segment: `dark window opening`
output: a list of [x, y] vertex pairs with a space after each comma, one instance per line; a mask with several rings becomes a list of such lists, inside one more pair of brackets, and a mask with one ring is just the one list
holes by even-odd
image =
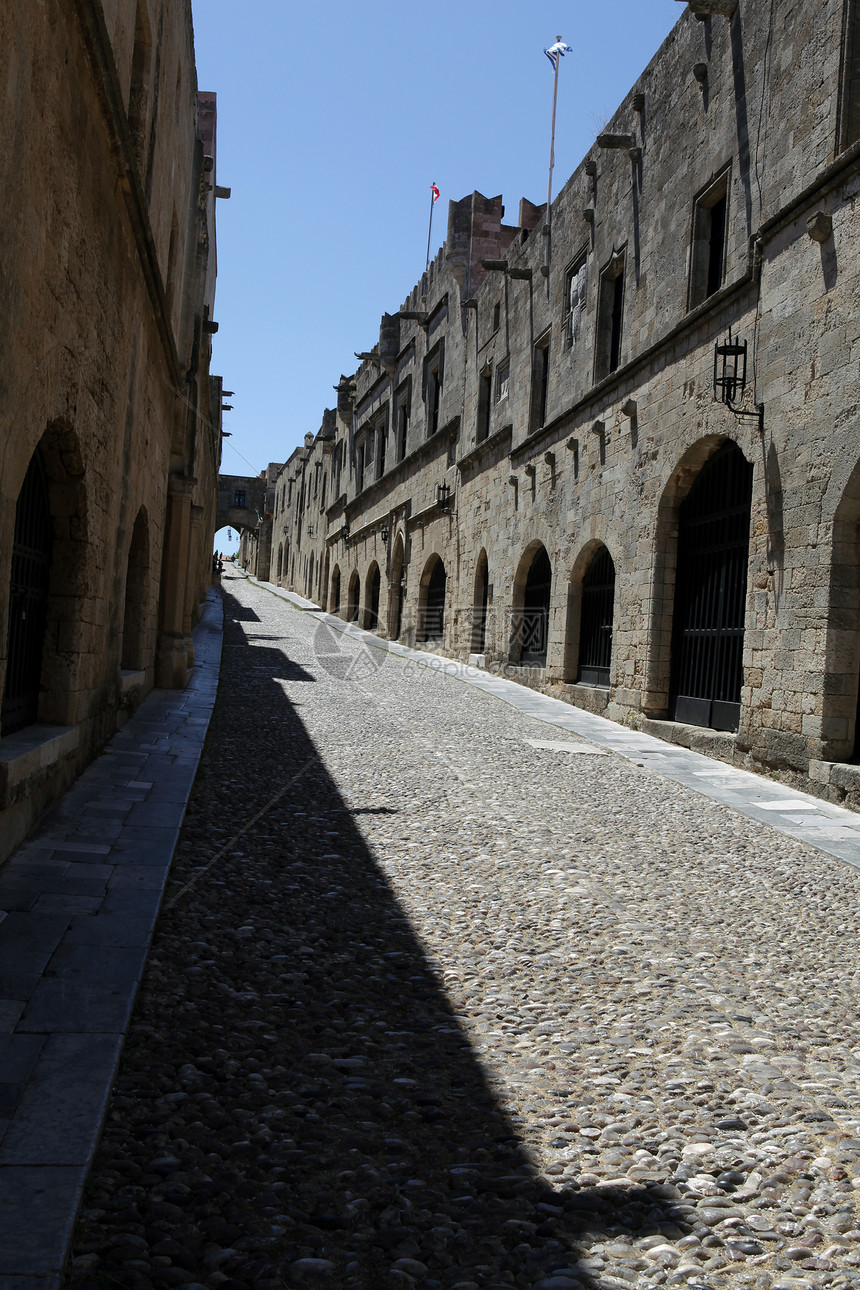
[[599, 380], [618, 369], [620, 365], [623, 328], [625, 255], [621, 252], [614, 255], [600, 279], [596, 350], [595, 355], [595, 378]]
[[364, 485], [365, 445], [361, 444], [357, 449], [356, 460], [356, 491], [360, 493], [363, 489]]
[[378, 428], [378, 437], [379, 443], [377, 457], [377, 479], [383, 475], [385, 470], [386, 450], [386, 428], [383, 421]]
[[535, 347], [533, 358], [532, 377], [532, 413], [531, 428], [536, 429], [544, 425], [546, 419], [549, 372], [549, 343], [548, 338]]
[[234, 507], [241, 509], [245, 508], [246, 498], [246, 494], [245, 490], [237, 489], [234, 492]]
[[614, 281], [612, 300], [611, 325], [609, 364], [609, 372], [617, 371], [620, 361], [623, 309], [623, 296], [624, 290], [623, 275], [619, 274]]
[[493, 331], [497, 331], [500, 325], [500, 315], [501, 305], [499, 301], [494, 305], [493, 314], [493, 322], [492, 327]]
[[428, 391], [428, 433], [432, 434], [438, 431], [440, 411], [442, 386], [440, 373], [438, 368], [434, 368], [429, 374]]
[[481, 443], [488, 437], [490, 428], [492, 393], [492, 370], [488, 368], [479, 376], [478, 405], [478, 412], [476, 434], [476, 442]]
[[708, 256], [707, 297], [716, 292], [722, 286], [727, 199], [725, 193], [710, 209]]
[[604, 546], [593, 559], [583, 580], [580, 622], [578, 681], [584, 684], [609, 687], [613, 625], [615, 581], [614, 565], [608, 550]]
[[7, 661], [0, 730], [7, 735], [35, 722], [37, 718], [47, 610], [53, 536], [46, 479], [38, 454], [33, 454], [16, 505], [11, 568]]
[[693, 308], [701, 304], [722, 287], [725, 272], [726, 245], [728, 210], [728, 188], [729, 172], [727, 169], [695, 202], [690, 267], [689, 307]]
[[398, 461], [402, 461], [406, 457], [409, 422], [409, 404], [408, 399], [404, 399], [399, 402], [397, 409], [397, 453]]
[[524, 592], [521, 643], [521, 663], [532, 666], [545, 666], [547, 654], [552, 572], [549, 558], [545, 548], [541, 546], [536, 553], [527, 576]]

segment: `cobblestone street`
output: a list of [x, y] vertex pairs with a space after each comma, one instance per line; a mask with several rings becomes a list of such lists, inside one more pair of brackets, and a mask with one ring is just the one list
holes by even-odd
[[856, 1208], [860, 1146], [857, 920], [860, 871], [643, 767], [555, 730], [472, 687], [339, 633], [229, 570], [224, 579], [225, 629], [220, 691], [78, 1229], [67, 1285], [78, 1290], [223, 1287], [228, 1290], [330, 1286], [332, 1290], [632, 1287], [860, 1287], [860, 1233]]

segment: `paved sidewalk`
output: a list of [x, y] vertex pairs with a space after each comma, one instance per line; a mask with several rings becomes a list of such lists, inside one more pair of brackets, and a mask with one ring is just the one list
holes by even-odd
[[527, 715], [588, 741], [588, 746], [578, 747], [570, 742], [538, 741], [534, 746], [554, 749], [573, 755], [615, 754], [662, 776], [855, 867], [860, 869], [860, 814], [789, 787], [621, 725], [538, 692], [516, 682], [453, 660], [388, 641], [324, 611], [310, 600], [245, 574], [249, 581], [278, 596], [344, 634], [454, 678], [489, 693]]
[[0, 1290], [53, 1290], [58, 1284], [86, 1176], [95, 1149], [168, 872], [214, 704], [220, 667], [222, 608], [220, 593], [211, 591], [203, 618], [194, 633], [196, 658], [190, 682], [184, 692], [153, 690], [122, 730], [45, 817], [0, 872]]

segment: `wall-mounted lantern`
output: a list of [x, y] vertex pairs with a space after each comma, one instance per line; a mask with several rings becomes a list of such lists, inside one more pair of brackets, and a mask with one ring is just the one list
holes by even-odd
[[715, 343], [713, 388], [715, 401], [723, 403], [737, 417], [754, 417], [758, 418], [760, 434], [764, 432], [764, 403], [754, 404], [755, 411], [745, 410], [735, 405], [738, 400], [742, 400], [746, 384], [747, 350], [747, 342], [733, 338], [729, 327], [728, 340]]
[[350, 529], [349, 524], [344, 524], [341, 531], [341, 536], [345, 544], [349, 541], [350, 533]]
[[436, 485], [435, 492], [435, 499], [440, 508], [446, 509], [450, 502], [450, 487], [446, 481]]
[[387, 524], [383, 523], [380, 529], [380, 533], [381, 539], [384, 544], [387, 544], [389, 536], [389, 529]]

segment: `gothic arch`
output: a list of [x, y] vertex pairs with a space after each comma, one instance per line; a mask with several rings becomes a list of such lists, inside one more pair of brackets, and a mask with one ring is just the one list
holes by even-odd
[[354, 570], [350, 577], [348, 588], [348, 594], [346, 618], [348, 622], [358, 622], [360, 610], [360, 577], [358, 571]]
[[509, 650], [510, 663], [541, 667], [546, 665], [548, 649], [552, 590], [552, 565], [544, 543], [536, 538], [527, 546], [520, 559], [514, 576], [511, 631]]
[[610, 677], [614, 615], [615, 564], [608, 546], [598, 538], [593, 538], [583, 546], [572, 566], [568, 584], [567, 609], [567, 625], [565, 639], [564, 679], [569, 682], [605, 686], [611, 684]]
[[[7, 618], [7, 665], [4, 670], [2, 734], [35, 720], [58, 725], [76, 724], [83, 714], [79, 710], [79, 674], [82, 668], [83, 650], [68, 648], [67, 640], [79, 640], [81, 623], [90, 619], [83, 609], [86, 591], [86, 575], [88, 556], [88, 506], [83, 462], [77, 435], [68, 424], [59, 420], [49, 425], [23, 470], [17, 496], [19, 502], [31, 469], [41, 476], [44, 502], [49, 518], [49, 531], [45, 538], [44, 593], [35, 645], [22, 645], [20, 631], [27, 620], [21, 616], [23, 606], [9, 594]], [[24, 685], [29, 698], [22, 709], [12, 695], [21, 686], [21, 673], [13, 675], [23, 647], [29, 652], [28, 679]], [[19, 575], [10, 567], [10, 583], [18, 585]], [[15, 528], [19, 526], [18, 506], [16, 502]], [[17, 715], [10, 715], [10, 707], [16, 707]]]
[[419, 589], [418, 624], [418, 642], [442, 642], [444, 638], [445, 614], [447, 587], [447, 576], [444, 564], [440, 556], [434, 553], [428, 559], [422, 572]]
[[471, 654], [484, 654], [486, 646], [489, 583], [488, 572], [488, 559], [486, 551], [482, 546], [476, 564], [473, 591], [471, 633]]
[[668, 715], [670, 719], [722, 729], [738, 729], [740, 710], [753, 467], [735, 441], [725, 436], [707, 436], [690, 447], [671, 475], [659, 503], [655, 549], [655, 573], [646, 710], [649, 715]]

